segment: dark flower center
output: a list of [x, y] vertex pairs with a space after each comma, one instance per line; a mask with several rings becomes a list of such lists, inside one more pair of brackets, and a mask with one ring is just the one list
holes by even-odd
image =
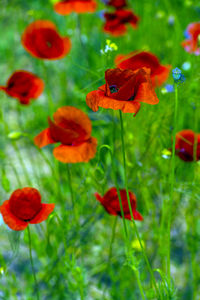
[[8, 88], [9, 89], [10, 89], [14, 87], [15, 84], [12, 80], [10, 83], [9, 81]]
[[130, 101], [134, 100], [135, 96], [134, 95], [132, 96], [127, 100]]
[[114, 93], [118, 92], [119, 89], [118, 89], [116, 85], [113, 85], [109, 86], [109, 87], [111, 94]]

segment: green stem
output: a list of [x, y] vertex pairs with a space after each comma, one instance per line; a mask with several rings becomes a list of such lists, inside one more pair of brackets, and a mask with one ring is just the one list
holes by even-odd
[[[198, 135], [195, 131], [194, 139], [194, 143], [193, 154], [193, 158], [194, 164], [197, 160], [197, 151], [198, 139]], [[194, 166], [194, 182], [195, 180], [195, 164]]]
[[[108, 258], [107, 267], [105, 271], [107, 273], [109, 271], [112, 255], [112, 246], [115, 238], [115, 234], [117, 222], [117, 218], [118, 220], [117, 215], [114, 220], [114, 221], [112, 229], [111, 244], [110, 242], [109, 254]], [[103, 299], [106, 299], [105, 295], [106, 289], [106, 288], [105, 286], [103, 293]]]
[[113, 113], [113, 143], [113, 149], [112, 162], [112, 166], [114, 177], [115, 185], [116, 187], [119, 200], [120, 208], [122, 216], [123, 222], [124, 233], [126, 242], [126, 244], [129, 236], [128, 230], [126, 224], [123, 208], [122, 203], [120, 192], [119, 186], [118, 183], [116, 174], [116, 170], [114, 161], [115, 153], [115, 129], [114, 112]]
[[117, 222], [117, 219], [119, 218], [115, 217], [114, 223], [112, 229], [112, 234], [110, 246], [109, 250], [108, 263], [108, 270], [110, 265], [110, 264], [112, 256], [112, 246], [115, 238], [115, 234]]
[[[190, 248], [191, 255], [192, 275], [192, 288], [193, 290], [192, 299], [195, 300], [197, 299], [198, 278], [198, 268], [196, 263], [197, 243], [196, 238], [197, 234], [196, 230], [197, 226], [197, 219], [194, 217], [194, 219], [189, 226], [191, 227], [192, 235], [191, 233], [192, 238], [192, 242]], [[194, 118], [194, 128], [195, 136], [194, 141], [193, 158], [194, 162], [193, 165], [194, 167], [193, 172], [194, 170], [193, 177], [193, 189], [191, 197], [190, 206], [191, 207], [190, 212], [192, 211], [194, 216], [195, 216], [196, 202], [196, 190], [195, 188], [197, 183], [196, 182], [196, 171], [197, 163], [196, 165], [197, 159], [197, 152], [198, 138], [198, 134], [196, 133], [198, 129], [198, 114], [197, 116], [198, 111], [196, 107], [195, 109]], [[197, 106], [196, 100], [195, 102], [195, 106]]]
[[140, 275], [138, 270], [136, 269], [134, 269], [134, 271], [136, 278], [139, 288], [141, 294], [142, 300], [146, 300], [142, 285], [140, 278]]
[[31, 235], [30, 230], [28, 225], [27, 229], [29, 242], [29, 251], [30, 259], [32, 270], [33, 275], [35, 283], [37, 298], [37, 300], [39, 300], [40, 299], [39, 294], [38, 283], [37, 281], [35, 272], [34, 267], [32, 255], [32, 246], [31, 239]]
[[74, 203], [74, 198], [72, 186], [71, 176], [70, 171], [69, 165], [67, 162], [66, 166], [67, 164], [67, 169], [68, 183], [70, 191], [71, 196], [71, 200], [73, 208], [74, 208], [75, 202]]
[[176, 134], [176, 124], [177, 120], [178, 102], [178, 88], [176, 82], [175, 85], [175, 104], [174, 117], [173, 136], [172, 156], [171, 163], [170, 185], [170, 194], [169, 205], [168, 224], [167, 230], [168, 244], [167, 263], [167, 271], [168, 277], [170, 280], [170, 242], [171, 226], [172, 212], [172, 208], [174, 189], [175, 170], [175, 152]]
[[89, 62], [88, 57], [87, 50], [83, 41], [82, 35], [81, 32], [81, 17], [78, 13], [77, 16], [77, 29], [78, 35], [80, 42], [82, 50], [82, 54], [86, 56], [85, 57], [88, 65], [88, 60]]
[[45, 88], [47, 96], [48, 106], [49, 112], [51, 115], [54, 111], [54, 103], [51, 91], [51, 85], [50, 87], [51, 83], [49, 86], [48, 70], [46, 65], [44, 61], [42, 59], [40, 62], [41, 68], [42, 66], [43, 78], [44, 78], [46, 87]]
[[57, 213], [55, 213], [55, 215], [56, 217], [62, 232], [63, 236], [63, 241], [66, 254], [67, 252], [68, 247], [66, 242], [66, 238], [65, 234], [66, 236], [65, 227], [64, 225], [63, 227], [63, 223]]
[[119, 111], [121, 128], [121, 133], [122, 151], [123, 156], [124, 174], [124, 179], [126, 192], [127, 196], [128, 204], [131, 216], [131, 219], [133, 223], [134, 229], [135, 232], [141, 248], [142, 249], [142, 253], [147, 265], [152, 281], [157, 294], [159, 300], [160, 295], [159, 292], [154, 275], [148, 259], [144, 249], [143, 245], [141, 241], [137, 227], [134, 219], [132, 210], [130, 200], [128, 189], [127, 177], [126, 164], [125, 148], [124, 137], [124, 131], [122, 113], [120, 109]]

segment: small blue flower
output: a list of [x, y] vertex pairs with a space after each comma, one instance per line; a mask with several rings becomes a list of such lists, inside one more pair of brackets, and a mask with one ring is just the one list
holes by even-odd
[[105, 20], [104, 13], [105, 15], [105, 10], [99, 10], [101, 11], [97, 12], [98, 17], [101, 19]]
[[166, 84], [165, 87], [166, 91], [170, 93], [174, 91], [174, 89], [173, 85], [170, 84]]
[[178, 68], [176, 66], [176, 68], [172, 70], [172, 74], [174, 81], [174, 82], [178, 84], [179, 83], [183, 83], [185, 81], [185, 77], [182, 73], [182, 71]]

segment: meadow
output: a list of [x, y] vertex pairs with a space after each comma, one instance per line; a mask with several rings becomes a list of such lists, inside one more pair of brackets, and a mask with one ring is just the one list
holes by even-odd
[[[1, 101], [0, 120], [0, 197], [0, 300], [29, 300], [33, 299], [56, 300], [140, 300], [200, 300], [200, 136], [194, 135], [191, 161], [181, 159], [182, 147], [178, 155], [175, 137], [176, 133], [187, 129], [200, 134], [200, 55], [186, 51], [181, 43], [187, 38], [185, 33], [187, 26], [200, 21], [200, 4], [194, 0], [127, 1], [127, 7], [140, 18], [135, 29], [128, 23], [126, 32], [117, 36], [103, 30], [105, 12], [114, 12], [115, 8], [99, 0], [94, 12], [77, 13], [73, 12], [65, 16], [55, 12], [54, 5], [58, 0], [0, 0], [0, 25], [1, 31], [0, 54], [0, 97]], [[152, 52], [163, 66], [169, 66], [169, 75], [159, 87], [155, 79], [155, 86], [147, 91], [147, 96], [155, 90], [158, 100], [153, 106], [142, 102], [138, 113], [100, 107], [94, 112], [85, 97], [105, 84], [105, 70], [116, 68], [115, 57], [120, 54], [128, 54], [134, 51]], [[87, 148], [85, 155], [89, 157], [85, 162], [76, 162], [79, 156], [70, 154], [75, 162], [67, 162], [67, 155], [61, 161], [55, 157], [54, 143], [40, 149], [35, 137], [50, 126], [57, 144], [58, 126], [48, 121], [58, 109], [65, 106], [72, 106], [84, 112], [91, 119], [92, 133], [84, 114], [80, 118], [81, 127], [87, 126], [88, 132], [78, 133], [97, 139], [97, 150]], [[23, 230], [14, 230], [7, 226], [1, 209], [5, 200], [9, 200], [14, 190], [32, 187], [40, 192], [43, 203], [56, 205], [40, 224], [29, 224], [31, 219], [27, 216]], [[31, 54], [22, 44], [22, 36], [28, 25], [37, 20], [48, 20], [55, 24], [60, 36], [70, 39], [71, 47], [63, 57], [56, 59], [42, 59]], [[44, 82], [44, 90], [38, 98], [25, 105], [1, 89], [16, 70], [25, 70], [38, 76]], [[120, 199], [119, 204], [120, 209], [116, 212], [107, 206], [107, 212], [97, 198], [97, 193], [103, 197], [111, 187], [116, 187], [120, 198], [120, 188], [125, 190], [129, 219], [124, 216]], [[135, 194], [137, 201], [137, 210], [144, 220], [134, 220], [135, 210], [130, 209], [130, 197], [128, 190]], [[141, 74], [135, 84], [134, 96], [144, 79]], [[183, 77], [176, 79], [173, 72], [177, 67]], [[113, 84], [114, 91], [109, 90], [109, 97], [119, 92]], [[71, 132], [67, 135], [63, 130], [63, 140], [69, 141]], [[197, 40], [200, 49], [200, 28]], [[132, 95], [126, 102], [135, 102]], [[124, 93], [130, 89], [128, 85]]]

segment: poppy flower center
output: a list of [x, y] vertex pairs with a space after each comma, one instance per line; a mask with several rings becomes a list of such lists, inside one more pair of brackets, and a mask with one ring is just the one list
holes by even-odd
[[56, 31], [50, 28], [44, 28], [36, 30], [35, 31], [32, 35], [32, 40], [31, 42], [33, 46], [33, 50], [35, 51], [36, 55], [40, 57], [41, 58], [52, 58], [57, 56], [61, 53], [62, 53], [64, 48], [62, 39]]
[[16, 217], [24, 221], [28, 221], [32, 219], [38, 214], [42, 207], [40, 194], [39, 194], [37, 190], [32, 188], [25, 188], [22, 190], [16, 190], [11, 196], [9, 203], [11, 213]]
[[119, 88], [118, 89], [116, 85], [113, 85], [109, 86], [109, 87], [111, 94], [114, 93], [118, 92]]
[[183, 157], [188, 161], [193, 161], [193, 153], [191, 150], [191, 154], [187, 152], [187, 150], [183, 148], [182, 148], [178, 150], [178, 154], [179, 153], [181, 157]]
[[135, 96], [134, 95], [132, 96], [127, 100], [130, 101], [134, 100]]
[[11, 81], [10, 83], [9, 81], [8, 88], [8, 89], [12, 89], [15, 85], [15, 82]]

